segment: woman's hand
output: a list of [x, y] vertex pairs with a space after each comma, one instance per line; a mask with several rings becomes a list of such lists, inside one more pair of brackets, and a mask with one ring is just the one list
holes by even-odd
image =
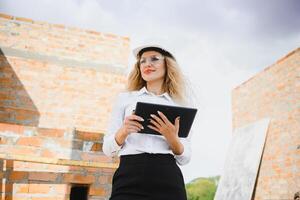
[[158, 111], [158, 114], [161, 118], [153, 114], [149, 115], [154, 119], [150, 119], [150, 123], [153, 125], [148, 125], [148, 127], [160, 133], [165, 137], [171, 148], [173, 152], [173, 153], [178, 155], [183, 153], [183, 146], [180, 141], [178, 136], [179, 128], [180, 117], [177, 117], [174, 124], [172, 124], [162, 112]]
[[115, 139], [119, 146], [121, 146], [122, 145], [129, 134], [134, 132], [138, 132], [142, 129], [144, 129], [144, 127], [138, 122], [140, 121], [144, 121], [144, 119], [143, 118], [138, 116], [134, 114], [133, 114], [131, 115], [130, 115], [125, 118], [121, 127], [118, 131], [115, 136]]

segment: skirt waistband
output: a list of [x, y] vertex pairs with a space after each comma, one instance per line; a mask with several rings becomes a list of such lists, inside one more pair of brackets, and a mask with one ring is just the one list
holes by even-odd
[[120, 164], [138, 164], [145, 163], [162, 164], [176, 164], [174, 156], [171, 154], [154, 154], [146, 153], [142, 153], [140, 154], [126, 155], [122, 155], [120, 158]]

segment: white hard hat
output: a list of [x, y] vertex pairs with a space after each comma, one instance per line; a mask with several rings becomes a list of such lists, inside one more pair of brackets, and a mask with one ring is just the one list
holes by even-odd
[[143, 45], [138, 47], [134, 49], [133, 48], [133, 53], [136, 58], [138, 58], [143, 53], [147, 51], [152, 51], [150, 50], [157, 51], [163, 55], [166, 56], [173, 58], [175, 61], [175, 57], [167, 50], [163, 47], [159, 45], [153, 44], [155, 45], [152, 44], [148, 45]]

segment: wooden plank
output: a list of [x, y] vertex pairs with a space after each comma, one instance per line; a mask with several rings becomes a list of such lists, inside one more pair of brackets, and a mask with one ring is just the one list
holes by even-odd
[[108, 163], [94, 162], [78, 160], [61, 159], [49, 158], [41, 157], [37, 157], [22, 155], [16, 155], [6, 154], [0, 153], [0, 159], [7, 160], [21, 161], [28, 162], [38, 163], [47, 164], [59, 165], [72, 166], [88, 167], [97, 168], [110, 168], [115, 169], [117, 168], [119, 164], [117, 163]]

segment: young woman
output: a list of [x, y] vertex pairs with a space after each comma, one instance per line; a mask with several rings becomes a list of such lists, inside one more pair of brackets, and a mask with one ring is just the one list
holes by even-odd
[[190, 161], [191, 154], [190, 133], [188, 138], [178, 138], [178, 132], [180, 123], [180, 119], [177, 117], [174, 124], [169, 121], [163, 113], [159, 112], [151, 116], [149, 128], [156, 130], [160, 135], [137, 133], [144, 128], [139, 122], [146, 120], [134, 114], [136, 101], [170, 105], [184, 105], [185, 99], [185, 89], [184, 80], [176, 61], [173, 55], [168, 51], [162, 47], [157, 45], [147, 45], [135, 49], [134, 51], [137, 61], [132, 71], [129, 76], [127, 91], [120, 93], [114, 106], [110, 122], [107, 133], [104, 138], [103, 149], [104, 153], [108, 156], [120, 156], [120, 164], [113, 177], [112, 186], [111, 200], [183, 200], [187, 200], [183, 177], [180, 169], [177, 164], [182, 165], [186, 164]]

